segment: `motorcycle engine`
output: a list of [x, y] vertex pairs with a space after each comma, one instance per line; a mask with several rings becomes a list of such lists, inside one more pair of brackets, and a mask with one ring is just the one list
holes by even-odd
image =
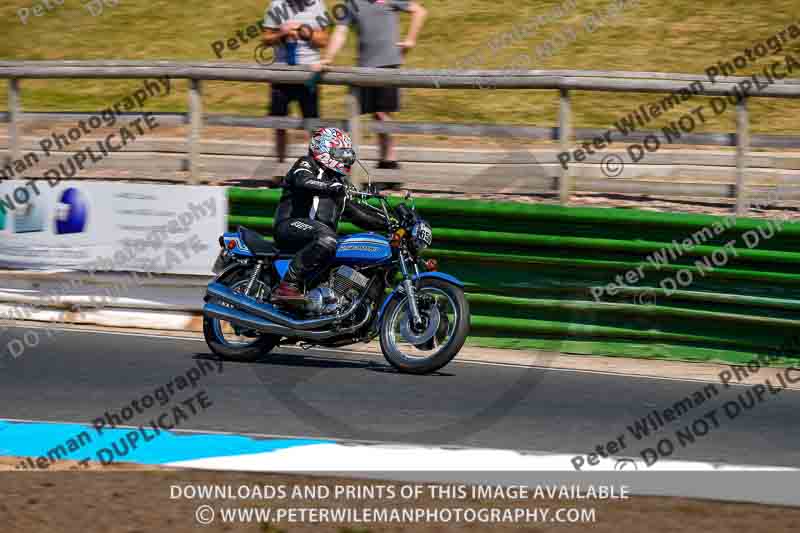
[[366, 288], [369, 282], [369, 278], [350, 267], [346, 266], [341, 266], [333, 272], [332, 280], [334, 291], [338, 294], [347, 296], [353, 294], [357, 297]]
[[333, 271], [329, 282], [307, 292], [306, 297], [307, 303], [304, 310], [309, 314], [320, 315], [331, 314], [349, 306], [352, 302], [360, 296], [369, 284], [369, 278], [349, 266], [341, 266]]
[[339, 307], [340, 300], [334, 292], [334, 291], [326, 286], [322, 286], [311, 290], [306, 293], [306, 303], [304, 309], [307, 313], [314, 315], [322, 315], [334, 313]]

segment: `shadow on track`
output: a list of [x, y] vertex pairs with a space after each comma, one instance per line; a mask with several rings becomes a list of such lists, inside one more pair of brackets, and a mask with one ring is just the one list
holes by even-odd
[[[357, 360], [337, 359], [307, 355], [273, 352], [264, 356], [253, 362], [245, 362], [225, 361], [225, 364], [250, 365], [273, 365], [300, 368], [327, 369], [361, 369], [373, 372], [403, 376], [407, 376], [389, 365], [370, 360]], [[193, 358], [218, 361], [219, 358], [210, 353], [203, 353], [197, 352]], [[455, 374], [443, 372], [435, 372], [426, 376], [415, 376], [418, 377], [451, 377]]]

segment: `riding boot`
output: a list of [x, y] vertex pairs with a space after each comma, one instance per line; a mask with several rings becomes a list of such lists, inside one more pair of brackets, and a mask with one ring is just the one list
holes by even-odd
[[301, 307], [307, 302], [304, 294], [300, 288], [300, 282], [296, 271], [294, 265], [290, 265], [286, 273], [278, 287], [272, 293], [271, 298], [271, 302], [289, 307], [297, 308]]

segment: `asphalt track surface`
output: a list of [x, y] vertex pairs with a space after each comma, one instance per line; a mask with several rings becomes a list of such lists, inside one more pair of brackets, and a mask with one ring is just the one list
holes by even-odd
[[[637, 458], [642, 449], [675, 432], [717, 407], [719, 425], [683, 448], [679, 446], [669, 459], [752, 465], [800, 467], [800, 391], [783, 390], [731, 421], [721, 412], [721, 404], [749, 390], [745, 387], [719, 388], [720, 395], [699, 405], [653, 437], [637, 441], [625, 428], [654, 409], [663, 410], [706, 386], [699, 382], [518, 366], [453, 362], [438, 375], [413, 376], [396, 373], [379, 357], [338, 350], [301, 350], [281, 348], [258, 363], [224, 363], [222, 372], [203, 376], [195, 391], [180, 391], [178, 399], [204, 388], [213, 405], [186, 422], [182, 429], [452, 446], [463, 446], [577, 454], [586, 453], [624, 433], [627, 448], [618, 455]], [[12, 328], [0, 337], [0, 418], [87, 423], [109, 411], [117, 412], [195, 366], [200, 358], [212, 358], [203, 340], [86, 331], [61, 330], [51, 338], [38, 329], [42, 343], [13, 360], [5, 349], [9, 338], [20, 338], [28, 328]], [[143, 424], [167, 409], [155, 406], [126, 424]]]

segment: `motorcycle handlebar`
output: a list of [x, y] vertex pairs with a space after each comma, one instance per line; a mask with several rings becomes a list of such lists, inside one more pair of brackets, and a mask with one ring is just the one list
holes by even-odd
[[363, 198], [380, 198], [382, 199], [386, 197], [383, 194], [379, 193], [373, 193], [360, 191], [352, 185], [348, 186], [348, 190], [353, 196], [357, 196]]

